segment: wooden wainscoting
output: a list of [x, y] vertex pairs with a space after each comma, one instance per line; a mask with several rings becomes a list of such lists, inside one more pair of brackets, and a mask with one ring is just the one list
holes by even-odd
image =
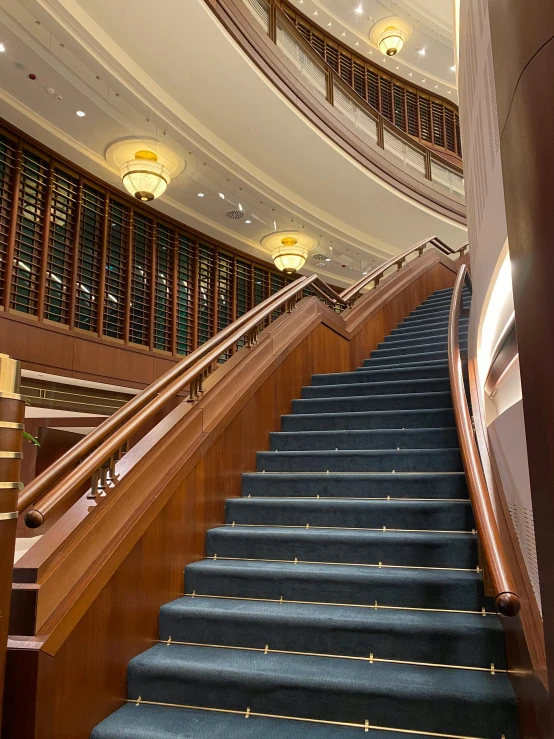
[[181, 403], [123, 459], [119, 484], [91, 512], [86, 497], [76, 503], [19, 562], [14, 571], [13, 609], [3, 730], [4, 736], [25, 739], [87, 739], [93, 726], [123, 703], [126, 695], [127, 661], [156, 642], [158, 635], [158, 610], [162, 604], [183, 594], [183, 571], [186, 564], [204, 557], [206, 530], [224, 522], [224, 499], [240, 495], [242, 472], [255, 470], [255, 452], [268, 449], [269, 431], [280, 429], [280, 416], [291, 411], [291, 404], [314, 373], [349, 371], [359, 364], [393, 327], [432, 292], [453, 285], [458, 264], [432, 251], [404, 268], [358, 302], [356, 307], [338, 316], [314, 297], [303, 300], [292, 315], [284, 314], [259, 335], [259, 342], [251, 349], [240, 350], [208, 379], [204, 396], [195, 404]]

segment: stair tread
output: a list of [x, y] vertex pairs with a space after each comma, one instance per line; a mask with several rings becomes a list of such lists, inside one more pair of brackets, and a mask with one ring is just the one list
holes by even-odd
[[[125, 705], [98, 725], [91, 735], [91, 739], [257, 739], [263, 736], [267, 739], [291, 739], [302, 736], [308, 739], [355, 739], [360, 732], [360, 728], [328, 725], [275, 718], [252, 716], [245, 722], [244, 713], [236, 714], [189, 708], [142, 704], [137, 707], [134, 702]], [[406, 739], [406, 734], [388, 731], [370, 730], [364, 734], [365, 739]], [[413, 739], [434, 739], [428, 735], [419, 734]]]

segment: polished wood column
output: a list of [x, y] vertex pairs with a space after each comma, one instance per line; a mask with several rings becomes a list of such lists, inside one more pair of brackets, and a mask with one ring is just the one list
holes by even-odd
[[20, 480], [25, 402], [18, 393], [20, 382], [20, 364], [6, 355], [0, 353], [0, 690], [3, 694], [12, 582], [12, 577], [17, 521], [17, 504]]
[[[553, 716], [554, 660], [554, 434], [554, 149], [553, 136], [554, 106], [554, 3], [550, 0], [489, 0], [489, 6], [507, 220], [526, 430], [528, 457], [542, 603], [550, 695], [546, 712]], [[552, 736], [551, 729], [540, 726], [528, 736]], [[529, 707], [533, 705], [533, 696], [529, 696]]]

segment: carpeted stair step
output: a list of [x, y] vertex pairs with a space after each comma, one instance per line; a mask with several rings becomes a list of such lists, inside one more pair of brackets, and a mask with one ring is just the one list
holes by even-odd
[[361, 366], [353, 370], [357, 373], [361, 372], [394, 370], [406, 372], [422, 370], [429, 368], [443, 367], [448, 365], [448, 359], [430, 360], [425, 360], [419, 357], [417, 361], [407, 364], [403, 362], [397, 362], [396, 360], [392, 360], [387, 364], [380, 363], [379, 365]]
[[[245, 711], [235, 713], [196, 708], [152, 705], [142, 702], [138, 705], [134, 701], [125, 705], [106, 719], [94, 729], [90, 739], [261, 739], [343, 739], [357, 739], [364, 726], [350, 727], [303, 721], [263, 717], [252, 715], [245, 721]], [[363, 735], [365, 739], [406, 739], [406, 734], [402, 733], [371, 729]], [[418, 734], [412, 739], [435, 739], [425, 734]]]
[[[443, 347], [448, 345], [447, 335], [431, 337], [424, 339], [420, 337], [413, 337], [410, 335], [393, 342], [382, 341], [377, 345], [377, 350], [385, 349], [390, 350], [397, 350], [409, 347]], [[460, 337], [460, 344], [461, 348], [467, 348], [467, 338]]]
[[274, 715], [286, 715], [332, 721], [361, 722], [370, 715], [372, 725], [390, 726], [392, 716], [397, 729], [475, 735], [475, 726], [485, 736], [515, 739], [516, 735], [511, 729], [518, 720], [511, 687], [507, 675], [431, 667], [378, 663], [361, 660], [225, 649], [210, 647], [159, 644], [131, 660], [128, 671], [128, 692], [131, 697], [140, 696], [147, 700], [190, 705], [201, 705], [243, 711], [249, 706], [253, 712]]
[[474, 569], [477, 565], [477, 538], [473, 533], [411, 532], [358, 530], [331, 528], [326, 529], [270, 526], [242, 527], [222, 526], [208, 531], [206, 542], [206, 556], [227, 559], [244, 559], [294, 561], [296, 557], [299, 562], [345, 563], [355, 565], [377, 565], [381, 562], [387, 565], [416, 567]]
[[419, 471], [436, 472], [450, 472], [463, 471], [459, 448], [451, 449], [383, 450], [357, 450], [285, 452], [258, 452], [256, 463], [258, 472], [381, 472], [415, 472]]
[[447, 408], [453, 405], [450, 390], [442, 392], [416, 393], [408, 393], [377, 396], [365, 395], [337, 398], [326, 398], [298, 399], [292, 401], [292, 413], [341, 413], [346, 414], [354, 412], [373, 411], [422, 409], [437, 408]]
[[[398, 325], [398, 329], [403, 329], [418, 330], [434, 328], [435, 329], [443, 329], [448, 327], [448, 316], [434, 318], [426, 317], [408, 317], [403, 322]], [[459, 327], [464, 330], [467, 328], [469, 319], [465, 317], [461, 317], [459, 321]]]
[[497, 618], [473, 614], [362, 609], [352, 607], [236, 600], [182, 597], [162, 607], [160, 613], [160, 639], [206, 644], [217, 634], [217, 644], [257, 648], [264, 648], [267, 643], [273, 650], [292, 651], [309, 651], [314, 653], [358, 656], [372, 653], [379, 658], [488, 668], [492, 662], [497, 669], [505, 669], [503, 630]]
[[[385, 345], [394, 344], [400, 341], [404, 341], [408, 339], [413, 340], [419, 340], [424, 341], [437, 339], [438, 340], [446, 340], [448, 336], [448, 328], [440, 328], [438, 329], [423, 329], [420, 331], [407, 331], [392, 333], [385, 337], [384, 342]], [[467, 339], [468, 331], [464, 330], [459, 332], [460, 340]]]
[[314, 413], [285, 415], [281, 417], [281, 427], [284, 432], [294, 431], [343, 430], [366, 429], [399, 429], [418, 428], [451, 427], [455, 425], [453, 408], [428, 408], [424, 409], [388, 411], [352, 412], [348, 414], [334, 413]]
[[[404, 343], [399, 342], [391, 345], [381, 346], [371, 352], [370, 359], [376, 358], [393, 357], [401, 357], [405, 355], [427, 355], [431, 353], [442, 352], [447, 352], [447, 341], [436, 341], [425, 343], [408, 341]], [[460, 348], [462, 349], [467, 348], [461, 341]]]
[[440, 501], [372, 500], [300, 499], [286, 498], [238, 498], [226, 500], [226, 524], [231, 525], [251, 524], [258, 525], [283, 525], [319, 527], [376, 528], [419, 530], [452, 531], [471, 531], [475, 526], [472, 509], [469, 501]]
[[431, 379], [419, 378], [381, 382], [363, 382], [353, 383], [306, 386], [302, 388], [302, 398], [314, 398], [356, 396], [365, 395], [393, 395], [407, 393], [434, 392], [441, 391], [446, 392], [450, 390], [450, 381], [448, 377]]
[[484, 606], [487, 612], [494, 613], [494, 602], [484, 595], [481, 574], [474, 571], [375, 567], [354, 567], [346, 565], [335, 565], [271, 562], [220, 560], [206, 559], [187, 565], [185, 573], [186, 594], [262, 599], [319, 603], [353, 604], [374, 607], [376, 602], [394, 618], [395, 614], [390, 608], [407, 608], [480, 612]]
[[270, 432], [270, 451], [352, 450], [401, 449], [426, 449], [455, 448], [459, 442], [455, 426], [450, 428], [393, 429], [336, 431]]
[[468, 492], [464, 474], [460, 472], [440, 473], [416, 473], [361, 474], [345, 473], [340, 474], [312, 473], [297, 474], [293, 473], [266, 474], [254, 473], [244, 473], [242, 492], [244, 497], [252, 496], [261, 497], [300, 497], [317, 498], [317, 496], [329, 498], [386, 498], [455, 499], [468, 499]]
[[434, 351], [403, 353], [396, 353], [392, 352], [384, 353], [384, 350], [375, 350], [370, 357], [363, 362], [363, 367], [370, 368], [404, 364], [409, 365], [414, 362], [445, 361], [448, 357], [446, 348]]
[[316, 387], [334, 384], [342, 384], [368, 382], [407, 381], [414, 379], [448, 378], [448, 362], [436, 363], [436, 366], [422, 367], [402, 367], [395, 369], [362, 369], [363, 375], [356, 371], [339, 373], [316, 375], [312, 376], [312, 386]]

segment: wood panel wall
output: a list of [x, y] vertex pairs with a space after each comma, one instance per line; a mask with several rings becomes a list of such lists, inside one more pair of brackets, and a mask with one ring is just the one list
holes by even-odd
[[[94, 725], [123, 703], [126, 693], [126, 669], [129, 659], [154, 644], [158, 635], [158, 608], [164, 603], [183, 594], [183, 571], [186, 564], [204, 557], [206, 530], [223, 522], [225, 498], [240, 495], [242, 472], [255, 470], [255, 451], [268, 449], [269, 431], [280, 429], [280, 416], [291, 411], [291, 403], [314, 373], [352, 370], [402, 318], [435, 290], [453, 286], [457, 264], [430, 252], [362, 299], [354, 309], [338, 317], [314, 298], [305, 299], [292, 316], [283, 316], [265, 331], [254, 350], [240, 352], [210, 377], [211, 387], [197, 406], [183, 416], [182, 427], [188, 417], [190, 446], [196, 450], [178, 470], [163, 477], [156, 477], [165, 454], [174, 453], [175, 445], [183, 446], [178, 429], [161, 436], [138, 465], [137, 478], [127, 484], [125, 532], [127, 539], [108, 551], [110, 542], [94, 541], [101, 536], [101, 527], [92, 528], [86, 544], [103, 552], [71, 590], [67, 591], [69, 574], [58, 580], [42, 608], [41, 625], [33, 630], [34, 636], [13, 636], [10, 643], [3, 736], [24, 739], [87, 739]], [[38, 580], [17, 586], [27, 596], [32, 618], [39, 601], [33, 599], [44, 585]], [[138, 524], [131, 506], [146, 507], [136, 499], [139, 488], [151, 487], [148, 507]], [[19, 564], [29, 574], [32, 564], [39, 573], [41, 565], [32, 549]], [[78, 545], [73, 538], [67, 562], [80, 558]], [[110, 496], [89, 517], [110, 510]], [[57, 556], [55, 571], [64, 570], [64, 556]], [[57, 536], [54, 526], [48, 534]]]

